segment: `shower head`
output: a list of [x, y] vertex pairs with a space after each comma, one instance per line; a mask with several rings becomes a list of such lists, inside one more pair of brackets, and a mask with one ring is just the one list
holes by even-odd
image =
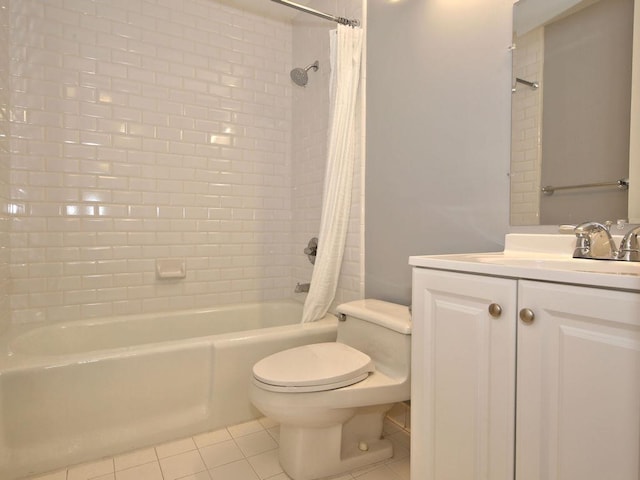
[[291, 78], [294, 83], [300, 86], [306, 86], [308, 79], [308, 70], [311, 69], [317, 71], [319, 67], [319, 62], [316, 60], [314, 63], [304, 68], [294, 68], [290, 73]]

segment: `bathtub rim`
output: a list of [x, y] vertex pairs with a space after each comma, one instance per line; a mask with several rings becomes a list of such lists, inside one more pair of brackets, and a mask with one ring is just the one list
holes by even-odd
[[244, 341], [266, 334], [265, 330], [275, 334], [282, 334], [302, 328], [313, 329], [335, 329], [338, 321], [336, 316], [328, 312], [324, 318], [314, 322], [304, 323], [300, 322], [270, 327], [258, 328], [186, 338], [175, 339], [95, 350], [89, 350], [60, 354], [32, 354], [12, 350], [11, 345], [16, 338], [36, 330], [81, 325], [91, 325], [153, 318], [159, 315], [173, 316], [235, 310], [239, 306], [251, 306], [271, 304], [301, 305], [296, 300], [279, 300], [277, 301], [252, 302], [212, 307], [164, 312], [156, 312], [108, 317], [99, 317], [48, 323], [40, 322], [12, 326], [9, 331], [0, 335], [0, 375], [31, 368], [55, 368], [88, 361], [96, 361], [125, 356], [145, 355], [162, 350], [170, 350], [194, 347], [200, 345]]

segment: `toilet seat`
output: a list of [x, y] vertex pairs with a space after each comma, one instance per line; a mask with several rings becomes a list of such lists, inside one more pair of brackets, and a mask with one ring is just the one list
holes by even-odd
[[324, 391], [343, 387], [357, 383], [367, 378], [375, 369], [372, 359], [367, 355], [345, 344], [334, 342], [305, 345], [276, 353], [265, 358], [256, 363], [253, 368], [254, 383], [261, 388], [271, 391], [280, 392], [313, 392]]

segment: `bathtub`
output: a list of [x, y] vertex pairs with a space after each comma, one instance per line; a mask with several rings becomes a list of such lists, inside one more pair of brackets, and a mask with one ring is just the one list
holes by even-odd
[[300, 324], [302, 306], [295, 302], [266, 302], [173, 313], [149, 314], [59, 323], [44, 326], [15, 329], [0, 339], [0, 478], [7, 479], [45, 471], [250, 420], [259, 415], [248, 399], [248, 384], [252, 366], [258, 360], [271, 353], [302, 344], [336, 340], [337, 319], [330, 315], [317, 322]]

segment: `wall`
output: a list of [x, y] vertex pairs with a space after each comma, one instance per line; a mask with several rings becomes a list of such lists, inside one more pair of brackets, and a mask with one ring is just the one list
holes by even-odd
[[[629, 148], [633, 19], [634, 0], [610, 0], [592, 5], [545, 27], [544, 56], [544, 101], [542, 117], [542, 185], [564, 186], [616, 181], [629, 176]], [[628, 193], [615, 188], [579, 189], [542, 196], [540, 200], [540, 222], [544, 224], [577, 223], [594, 219], [602, 221], [628, 218]]]
[[406, 303], [410, 301], [411, 281], [408, 260], [409, 255], [500, 250], [508, 227], [510, 123], [510, 59], [512, 0], [434, 0], [413, 2], [370, 0], [368, 6], [367, 131], [365, 275], [366, 295]]
[[[209, 306], [224, 303], [288, 297], [291, 291], [291, 160], [290, 156], [291, 108], [291, 24], [246, 13], [208, 0], [141, 0], [49, 2], [23, 0], [11, 3], [11, 40], [13, 103], [11, 188], [13, 200], [11, 243], [12, 306], [15, 322], [66, 320], [85, 317]], [[157, 281], [154, 273], [156, 258], [184, 257], [188, 274], [185, 280]]]
[[10, 318], [9, 285], [9, 263], [10, 259], [9, 246], [9, 230], [10, 226], [9, 215], [9, 196], [10, 192], [9, 175], [10, 151], [9, 146], [10, 131], [9, 114], [10, 87], [9, 82], [9, 67], [10, 63], [9, 50], [9, 10], [10, 4], [9, 0], [0, 0], [0, 333], [9, 326]]
[[[293, 84], [292, 168], [293, 182], [292, 204], [293, 208], [293, 237], [294, 244], [292, 258], [294, 284], [310, 282], [313, 267], [303, 251], [311, 237], [318, 237], [320, 221], [326, 160], [329, 117], [329, 81], [331, 76], [329, 53], [329, 31], [336, 28], [334, 23], [306, 14], [298, 14], [293, 25], [293, 66], [303, 68], [318, 60], [320, 66], [317, 72], [309, 70], [309, 82], [304, 88]], [[357, 145], [349, 229], [340, 278], [332, 310], [339, 303], [362, 298], [364, 286], [362, 270], [362, 247], [363, 219], [361, 213], [362, 206], [361, 171], [363, 167], [361, 145]], [[347, 18], [359, 19], [364, 22], [364, 14], [361, 0], [339, 1], [314, 0], [307, 5], [313, 8]], [[363, 98], [355, 109], [359, 112], [356, 122], [359, 138], [363, 138], [362, 117], [360, 113], [364, 106]], [[297, 294], [300, 299], [304, 298], [306, 294]], [[360, 87], [363, 93], [363, 82]]]

